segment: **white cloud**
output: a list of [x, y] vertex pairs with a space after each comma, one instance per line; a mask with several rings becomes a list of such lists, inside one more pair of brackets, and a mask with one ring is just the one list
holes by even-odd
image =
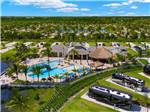
[[135, 6], [132, 6], [129, 8], [133, 9], [137, 9], [139, 7]]
[[116, 3], [104, 4], [103, 6], [114, 8], [115, 7], [116, 8], [117, 7], [129, 5], [135, 2], [146, 3], [150, 3], [150, 0], [129, 0], [126, 2], [122, 2]]
[[60, 8], [56, 10], [59, 12], [72, 12], [80, 10], [79, 9], [75, 7], [76, 8], [72, 7], [67, 7], [63, 8]]
[[67, 8], [60, 8], [56, 10], [59, 12], [68, 12], [81, 11], [89, 11], [91, 9], [85, 8], [80, 8], [74, 7], [70, 8], [71, 7]]
[[58, 8], [73, 7], [77, 7], [77, 5], [75, 4], [64, 2], [61, 0], [15, 0], [13, 1], [20, 5], [33, 5], [43, 8]]
[[132, 16], [136, 14], [133, 12], [129, 12], [125, 15], [128, 16]]
[[42, 8], [56, 9], [58, 12], [66, 12], [81, 11], [88, 11], [91, 9], [85, 8], [78, 8], [80, 7], [76, 4], [68, 2], [64, 0], [13, 0], [10, 2], [14, 2], [19, 5], [31, 5], [36, 6]]
[[84, 11], [89, 11], [91, 9], [86, 8], [82, 8], [79, 10]]
[[121, 5], [120, 3], [111, 3], [109, 4], [105, 4], [102, 6], [111, 7], [117, 7]]

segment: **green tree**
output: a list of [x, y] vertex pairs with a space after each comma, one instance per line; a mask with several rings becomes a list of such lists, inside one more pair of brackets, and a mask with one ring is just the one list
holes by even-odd
[[20, 65], [18, 63], [14, 63], [12, 66], [11, 70], [16, 74], [18, 80], [18, 76], [21, 69], [20, 70]]
[[36, 65], [37, 66], [33, 66], [32, 69], [33, 74], [37, 75], [38, 81], [39, 83], [39, 79], [41, 72], [42, 74], [41, 69], [41, 67]]
[[9, 67], [6, 71], [6, 75], [10, 77], [12, 76], [13, 72], [14, 71], [10, 68]]
[[122, 55], [117, 53], [116, 56], [116, 60], [119, 61], [125, 61], [125, 56]]
[[31, 110], [29, 106], [28, 100], [30, 99], [26, 96], [24, 96], [17, 94], [14, 95], [16, 96], [13, 96], [11, 100], [8, 102], [7, 107], [11, 109], [15, 112], [24, 112], [28, 110]]
[[75, 58], [74, 60], [75, 55], [79, 55], [78, 51], [74, 48], [70, 51], [71, 56], [72, 54], [73, 62], [74, 62]]
[[23, 72], [26, 78], [26, 82], [27, 80], [28, 67], [27, 65], [21, 65], [21, 67], [20, 67], [22, 72]]

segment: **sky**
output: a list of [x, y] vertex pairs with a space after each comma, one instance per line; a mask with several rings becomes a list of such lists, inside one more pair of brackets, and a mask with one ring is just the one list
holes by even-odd
[[1, 0], [1, 15], [4, 16], [150, 16], [150, 0]]

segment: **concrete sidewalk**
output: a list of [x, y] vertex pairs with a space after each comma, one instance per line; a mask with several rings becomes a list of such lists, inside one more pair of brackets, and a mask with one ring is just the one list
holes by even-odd
[[142, 72], [140, 73], [139, 74], [145, 77], [150, 79], [150, 76], [147, 75]]

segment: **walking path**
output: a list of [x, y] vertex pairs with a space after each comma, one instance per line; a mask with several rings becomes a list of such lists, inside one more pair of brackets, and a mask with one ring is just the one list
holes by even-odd
[[[109, 108], [116, 110], [120, 112], [133, 112], [133, 110], [129, 111], [116, 107], [114, 109], [114, 106], [109, 105], [102, 102], [95, 100], [97, 99], [90, 98], [87, 94], [86, 92], [83, 96], [80, 97], [91, 102], [102, 105]], [[140, 105], [141, 109], [140, 111], [135, 111], [138, 112], [147, 112], [147, 108], [142, 106], [141, 107]], [[148, 109], [148, 112], [150, 111], [150, 109]]]
[[147, 93], [137, 91], [132, 89], [118, 84], [114, 82], [113, 82], [111, 78], [109, 78], [105, 80], [107, 81], [114, 84], [127, 89], [137, 93], [144, 96], [146, 93], [148, 97], [149, 99], [150, 97], [150, 93]]
[[136, 60], [143, 59], [144, 59], [148, 61], [149, 64], [150, 62], [150, 56], [149, 58], [143, 57], [139, 57], [135, 59], [138, 59]]
[[150, 76], [147, 75], [142, 72], [140, 73], [139, 74], [145, 77], [150, 79]]
[[7, 85], [3, 85], [2, 88], [5, 87], [3, 88], [8, 88], [6, 87], [11, 88], [47, 88], [54, 87], [54, 85], [52, 84], [35, 84], [37, 85], [33, 84], [26, 85], [22, 84], [9, 84]]
[[1, 49], [0, 52], [1, 54], [6, 52], [14, 48], [14, 46], [16, 43], [17, 42], [13, 42], [9, 43], [5, 45], [5, 49]]

